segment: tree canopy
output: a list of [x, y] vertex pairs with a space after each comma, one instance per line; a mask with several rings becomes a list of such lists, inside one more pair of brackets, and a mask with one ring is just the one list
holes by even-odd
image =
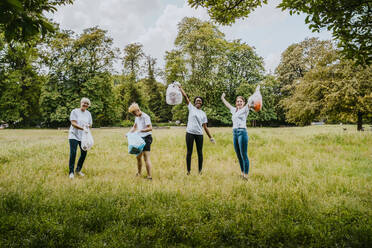
[[[368, 65], [372, 63], [372, 1], [368, 0], [360, 0], [356, 1], [344, 0], [305, 0], [301, 1], [295, 0], [282, 0], [277, 7], [283, 10], [289, 10], [290, 15], [303, 13], [307, 15], [305, 21], [313, 32], [319, 32], [323, 27], [332, 32], [333, 37], [338, 41], [343, 55], [349, 59], [355, 60], [357, 64], [364, 66]], [[267, 0], [188, 0], [191, 7], [206, 7], [212, 19], [222, 24], [230, 24], [234, 23], [236, 19], [246, 17], [257, 8], [268, 2]]]
[[0, 32], [4, 32], [6, 41], [29, 41], [40, 34], [44, 35], [55, 30], [54, 24], [51, 23], [45, 16], [45, 12], [54, 12], [57, 10], [57, 6], [73, 3], [73, 0], [2, 0], [0, 3]]

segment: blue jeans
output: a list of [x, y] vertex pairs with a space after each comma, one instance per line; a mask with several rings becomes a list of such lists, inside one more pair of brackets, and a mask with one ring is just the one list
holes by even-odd
[[70, 149], [69, 168], [69, 173], [74, 173], [74, 167], [77, 150], [77, 146], [79, 146], [81, 152], [80, 157], [77, 164], [76, 171], [77, 172], [81, 171], [85, 158], [87, 154], [87, 151], [82, 150], [81, 146], [81, 142], [77, 140], [73, 139], [69, 139]]
[[233, 130], [233, 137], [234, 147], [236, 154], [238, 158], [242, 173], [248, 174], [249, 170], [249, 161], [247, 153], [248, 143], [248, 135], [246, 129], [242, 128], [236, 128], [234, 129]]

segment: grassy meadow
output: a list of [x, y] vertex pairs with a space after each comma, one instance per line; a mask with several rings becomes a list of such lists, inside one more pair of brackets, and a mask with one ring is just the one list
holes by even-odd
[[356, 128], [349, 126], [345, 132], [340, 126], [316, 126], [297, 128], [248, 128], [249, 139], [248, 152], [251, 163], [249, 181], [243, 181], [240, 177], [240, 169], [233, 149], [231, 128], [210, 128], [218, 144], [204, 140], [204, 164], [203, 175], [198, 175], [196, 149], [194, 145], [191, 176], [186, 176], [186, 161], [185, 128], [157, 129], [153, 131], [152, 159], [153, 167], [153, 181], [136, 177], [136, 158], [127, 152], [127, 143], [124, 135], [129, 129], [93, 129], [95, 145], [88, 153], [83, 169], [86, 176], [72, 180], [68, 179], [68, 166], [69, 148], [66, 130], [0, 130], [0, 247], [323, 247], [372, 247], [372, 132], [355, 132]]

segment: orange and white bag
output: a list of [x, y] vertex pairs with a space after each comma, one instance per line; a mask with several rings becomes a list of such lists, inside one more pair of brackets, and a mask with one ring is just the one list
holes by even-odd
[[262, 96], [260, 92], [260, 85], [258, 85], [255, 90], [254, 94], [249, 97], [248, 102], [249, 106], [253, 107], [253, 108], [255, 112], [259, 112], [262, 108]]

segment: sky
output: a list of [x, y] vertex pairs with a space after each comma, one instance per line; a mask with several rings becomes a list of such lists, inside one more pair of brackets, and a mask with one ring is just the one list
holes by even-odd
[[[142, 43], [146, 54], [156, 58], [159, 67], [163, 69], [165, 52], [174, 48], [174, 41], [177, 35], [177, 24], [185, 17], [196, 17], [205, 21], [210, 21], [207, 11], [202, 8], [194, 9], [188, 6], [187, 0], [75, 0], [73, 5], [67, 5], [58, 8], [57, 12], [46, 15], [61, 25], [61, 29], [69, 29], [79, 33], [86, 28], [97, 26], [108, 31], [108, 35], [114, 39], [114, 46], [122, 49], [127, 45], [134, 42]], [[296, 15], [292, 16], [288, 13], [276, 8], [280, 0], [270, 0], [269, 4], [257, 9], [247, 18], [240, 20], [230, 26], [219, 26], [220, 30], [225, 33], [227, 40], [241, 39], [242, 41], [255, 48], [258, 55], [264, 58], [265, 68], [267, 73], [273, 72], [280, 61], [280, 55], [291, 44], [303, 41], [306, 37], [318, 37], [322, 39], [331, 39], [331, 33], [325, 30], [318, 33], [312, 33], [304, 22], [306, 15]], [[115, 67], [119, 73], [121, 64], [117, 63]]]

